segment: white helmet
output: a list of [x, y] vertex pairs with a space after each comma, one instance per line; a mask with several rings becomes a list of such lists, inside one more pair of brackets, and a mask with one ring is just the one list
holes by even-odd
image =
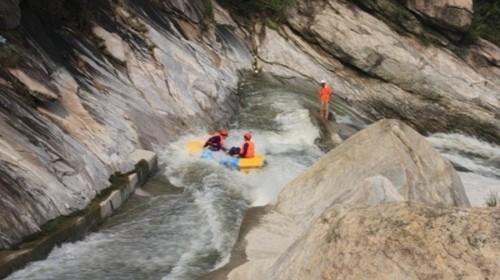
[[319, 82], [322, 84], [326, 84], [326, 81], [324, 79]]

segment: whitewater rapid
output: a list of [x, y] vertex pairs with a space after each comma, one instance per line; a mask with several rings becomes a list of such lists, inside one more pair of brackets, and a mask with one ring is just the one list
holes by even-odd
[[[242, 145], [243, 133], [251, 133], [256, 144], [256, 153], [266, 155], [267, 166], [261, 170], [245, 173], [228, 169], [214, 161], [201, 160], [187, 152], [186, 145], [192, 141], [206, 139], [213, 131], [207, 128], [194, 128], [171, 145], [154, 147], [161, 167], [155, 188], [160, 191], [149, 196], [135, 196], [95, 232], [88, 235], [85, 240], [64, 244], [54, 249], [46, 260], [34, 262], [9, 276], [9, 280], [27, 279], [42, 280], [70, 280], [107, 279], [134, 280], [138, 279], [191, 280], [226, 262], [237, 237], [244, 214], [250, 208], [274, 203], [283, 187], [317, 161], [324, 153], [316, 144], [321, 132], [314, 120], [316, 95], [270, 84], [257, 80], [246, 80], [240, 86], [240, 111], [227, 128], [230, 134], [226, 142], [227, 147]], [[435, 134], [426, 136], [432, 145], [458, 168], [472, 206], [484, 207], [486, 194], [497, 191], [500, 195], [500, 147], [474, 138], [458, 134]], [[367, 119], [348, 107], [333, 104], [336, 122], [360, 129], [368, 124]]]

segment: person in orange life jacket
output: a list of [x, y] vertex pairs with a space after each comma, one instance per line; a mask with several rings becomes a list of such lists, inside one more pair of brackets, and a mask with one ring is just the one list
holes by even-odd
[[319, 93], [320, 103], [320, 117], [326, 120], [328, 119], [329, 111], [329, 105], [331, 98], [333, 94], [333, 91], [329, 85], [327, 85], [325, 80], [321, 80], [320, 85]]
[[212, 151], [217, 151], [221, 150], [224, 151], [228, 150], [224, 147], [224, 140], [228, 137], [228, 133], [227, 130], [223, 129], [218, 132], [209, 137], [209, 138], [205, 143], [203, 147], [208, 149]]
[[250, 158], [254, 157], [255, 153], [255, 146], [253, 142], [251, 139], [252, 137], [250, 133], [244, 133], [244, 139], [245, 141], [240, 149], [240, 147], [233, 147], [229, 150], [228, 154], [231, 156], [243, 158]]

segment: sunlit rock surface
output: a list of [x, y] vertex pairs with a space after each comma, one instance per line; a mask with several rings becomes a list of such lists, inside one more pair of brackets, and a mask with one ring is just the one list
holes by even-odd
[[[403, 123], [395, 120], [382, 120], [355, 134], [286, 186], [280, 194], [277, 204], [269, 207], [250, 230], [241, 239], [247, 261], [228, 274], [228, 279], [366, 279], [372, 276], [376, 279], [407, 279], [415, 279], [424, 274], [446, 275], [454, 267], [478, 258], [488, 259], [488, 267], [498, 272], [498, 266], [493, 257], [498, 249], [500, 238], [493, 234], [500, 226], [490, 224], [499, 216], [488, 217], [494, 210], [489, 211], [461, 210], [455, 206], [465, 207], [470, 206], [463, 185], [452, 165], [436, 151], [425, 138]], [[451, 252], [468, 251], [468, 237], [462, 237], [461, 232], [472, 238], [479, 234], [484, 237], [467, 257], [456, 259]], [[477, 267], [472, 271], [477, 272], [483, 263], [476, 261], [468, 265]], [[485, 217], [484, 225], [475, 222], [478, 217]], [[455, 240], [451, 243], [445, 233], [450, 232]], [[409, 270], [422, 259], [421, 267]], [[478, 249], [487, 245], [487, 253]], [[497, 272], [483, 272], [487, 277]], [[487, 232], [479, 232], [483, 226]], [[450, 248], [443, 248], [439, 242]], [[447, 225], [451, 221], [456, 224]]]
[[393, 120], [381, 120], [351, 137], [338, 147], [326, 155], [322, 159], [293, 181], [280, 193], [276, 208], [278, 212], [285, 214], [305, 226], [317, 218], [332, 203], [339, 204], [357, 200], [352, 198], [352, 192], [356, 192], [360, 195], [370, 190], [374, 191], [371, 196], [382, 202], [386, 200], [382, 195], [377, 194], [374, 190], [379, 187], [381, 194], [384, 188], [391, 200], [418, 201], [433, 204], [459, 206], [469, 206], [465, 191], [458, 175], [451, 164], [438, 153], [423, 136], [419, 135], [416, 131], [399, 121]]
[[316, 221], [307, 232], [292, 244], [261, 277], [251, 278], [267, 280], [338, 279], [495, 279], [500, 273], [500, 263], [497, 256], [500, 249], [499, 225], [500, 212], [489, 209], [470, 208], [468, 209], [432, 207], [418, 203], [413, 204], [399, 203], [386, 203], [370, 207], [359, 207], [347, 208], [336, 205], [326, 210], [321, 218]]

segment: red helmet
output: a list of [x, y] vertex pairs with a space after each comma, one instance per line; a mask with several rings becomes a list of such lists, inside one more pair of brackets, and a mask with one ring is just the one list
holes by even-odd
[[251, 139], [252, 135], [249, 133], [245, 133], [244, 135], [244, 139], [249, 140]]
[[228, 133], [226, 129], [221, 129], [223, 130], [220, 130], [219, 134], [223, 136], [228, 136]]

